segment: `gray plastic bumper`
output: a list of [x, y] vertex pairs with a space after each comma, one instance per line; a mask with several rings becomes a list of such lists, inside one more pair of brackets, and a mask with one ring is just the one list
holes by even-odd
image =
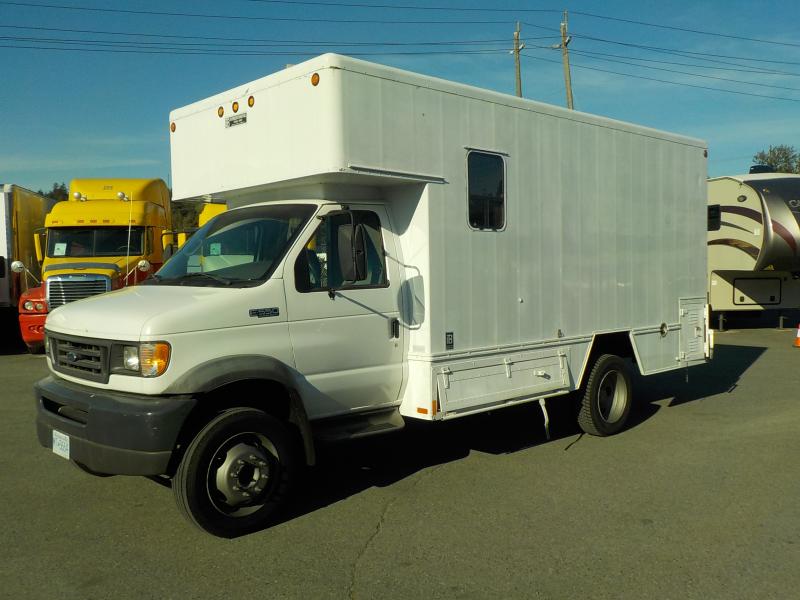
[[131, 475], [166, 475], [179, 432], [197, 400], [189, 396], [156, 397], [106, 391], [76, 384], [48, 376], [34, 385], [37, 404], [37, 435], [42, 446], [52, 449], [54, 429], [69, 436], [69, 458], [99, 473]]

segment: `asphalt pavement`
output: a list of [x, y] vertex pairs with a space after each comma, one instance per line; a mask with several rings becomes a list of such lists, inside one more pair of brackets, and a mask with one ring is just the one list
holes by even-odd
[[629, 429], [609, 439], [581, 435], [564, 404], [550, 400], [552, 440], [546, 440], [539, 405], [529, 405], [434, 426], [416, 426], [391, 436], [324, 448], [321, 464], [308, 473], [292, 510], [273, 528], [231, 541], [214, 538], [191, 527], [177, 512], [171, 490], [148, 479], [131, 477], [93, 478], [37, 444], [31, 384], [46, 373], [45, 359], [8, 347], [0, 357], [0, 527], [0, 596], [13, 599], [166, 598], [636, 598], [680, 599], [791, 598], [800, 590], [800, 436], [800, 348], [793, 348], [794, 330], [731, 330], [718, 335], [715, 361], [689, 370], [635, 379], [637, 402]]

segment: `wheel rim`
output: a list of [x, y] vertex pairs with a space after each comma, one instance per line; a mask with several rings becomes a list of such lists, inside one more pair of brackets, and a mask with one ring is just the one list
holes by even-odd
[[600, 382], [596, 396], [597, 404], [598, 414], [603, 421], [610, 424], [617, 422], [623, 414], [627, 399], [628, 392], [626, 383], [623, 375], [616, 370], [610, 370], [604, 374]]
[[208, 496], [213, 506], [220, 512], [232, 517], [244, 517], [257, 511], [269, 501], [277, 478], [279, 466], [278, 452], [268, 438], [255, 432], [239, 433], [230, 438], [218, 447], [210, 462], [207, 475], [207, 486]]

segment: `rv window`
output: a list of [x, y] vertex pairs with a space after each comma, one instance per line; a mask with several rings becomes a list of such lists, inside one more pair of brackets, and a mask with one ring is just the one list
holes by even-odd
[[707, 219], [708, 217], [708, 225], [707, 227], [708, 231], [718, 231], [721, 227], [721, 214], [720, 205], [718, 204], [716, 205], [709, 205]]
[[388, 285], [385, 269], [385, 263], [380, 222], [377, 213], [355, 209], [352, 213], [355, 224], [363, 224], [366, 234], [366, 273], [364, 279], [357, 281], [343, 281], [337, 244], [339, 238], [338, 233], [339, 227], [351, 225], [350, 216], [346, 213], [338, 213], [323, 219], [319, 226], [298, 257], [295, 267], [295, 287], [300, 292], [326, 291], [330, 289], [347, 289], [367, 287], [384, 287]]
[[498, 230], [504, 228], [505, 172], [505, 166], [503, 157], [498, 155], [473, 151], [468, 154], [467, 168], [468, 172], [468, 216], [470, 228], [480, 230]]

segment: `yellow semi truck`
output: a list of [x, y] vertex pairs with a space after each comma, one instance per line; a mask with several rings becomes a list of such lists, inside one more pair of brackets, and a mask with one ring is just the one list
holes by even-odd
[[[40, 277], [39, 264], [35, 261], [34, 232], [43, 226], [46, 215], [57, 201], [13, 184], [0, 184], [0, 308], [16, 309], [20, 296], [32, 285], [37, 285]], [[30, 265], [29, 273], [13, 273], [11, 266], [16, 261], [21, 261]]]
[[161, 242], [163, 232], [171, 228], [170, 195], [166, 185], [162, 179], [75, 179], [70, 184], [68, 200], [55, 205], [46, 217], [44, 230], [35, 236], [37, 258], [41, 263], [42, 285], [28, 290], [21, 296], [19, 303], [19, 319], [22, 336], [29, 349], [34, 352], [42, 348], [44, 325], [47, 313], [67, 303], [136, 283], [159, 268], [165, 260]]

